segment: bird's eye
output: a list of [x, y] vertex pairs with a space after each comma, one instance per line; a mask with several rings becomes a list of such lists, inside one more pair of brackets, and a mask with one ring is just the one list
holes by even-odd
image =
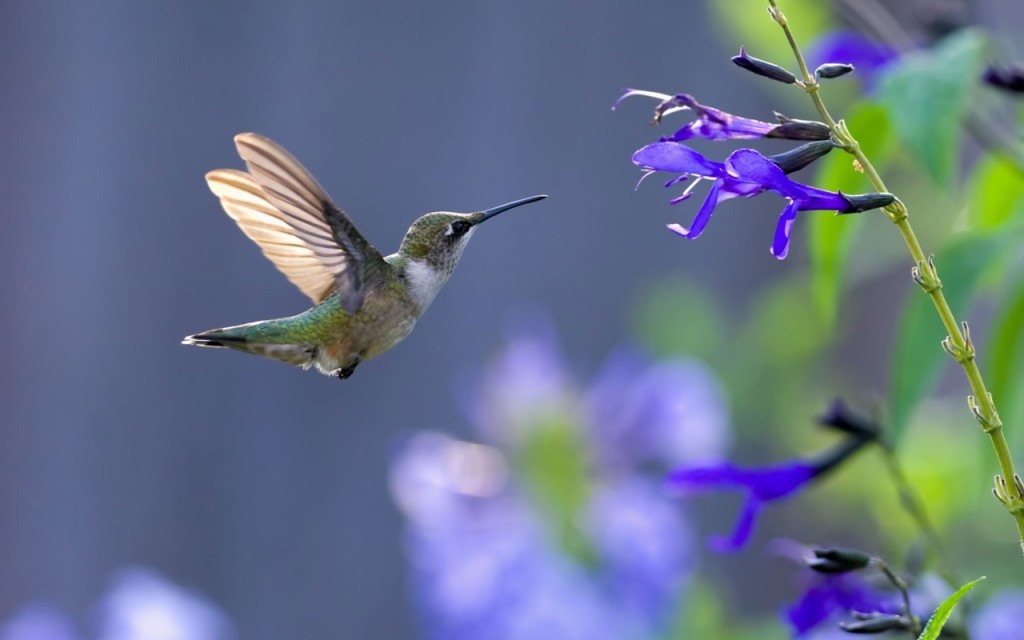
[[450, 225], [450, 235], [453, 237], [458, 237], [466, 233], [469, 229], [471, 225], [467, 222], [462, 220], [457, 220]]

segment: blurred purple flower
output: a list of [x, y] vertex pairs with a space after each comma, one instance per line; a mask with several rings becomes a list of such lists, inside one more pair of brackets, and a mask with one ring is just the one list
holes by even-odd
[[[407, 439], [393, 459], [390, 482], [394, 498], [408, 520], [407, 539], [415, 598], [430, 638], [449, 640], [488, 638], [504, 640], [550, 637], [585, 640], [645, 639], [663, 631], [695, 565], [691, 531], [679, 510], [665, 495], [659, 473], [645, 465], [650, 462], [703, 459], [720, 455], [728, 437], [703, 432], [727, 428], [718, 387], [698, 365], [680, 361], [651, 366], [636, 354], [613, 356], [588, 391], [573, 383], [562, 360], [552, 330], [531, 328], [514, 334], [492, 366], [459, 388], [467, 413], [479, 429], [484, 445], [421, 432]], [[583, 458], [571, 476], [560, 476], [565, 470], [536, 466], [564, 454]], [[671, 429], [694, 432], [693, 444], [686, 446], [682, 435], [667, 435]], [[541, 458], [530, 458], [543, 446], [556, 446]], [[571, 491], [554, 499], [544, 491]], [[571, 437], [551, 436], [569, 430]]]
[[675, 204], [690, 197], [694, 186], [701, 180], [713, 180], [710, 190], [689, 229], [674, 223], [668, 228], [683, 237], [693, 239], [699, 237], [708, 223], [718, 203], [736, 197], [753, 197], [767, 190], [773, 191], [787, 200], [787, 205], [780, 214], [770, 252], [780, 259], [784, 259], [788, 251], [791, 228], [798, 212], [813, 210], [831, 210], [841, 213], [853, 213], [891, 204], [895, 199], [889, 194], [875, 194], [852, 196], [820, 189], [798, 183], [788, 178], [783, 170], [769, 159], [753, 149], [740, 149], [730, 154], [725, 163], [712, 161], [683, 144], [669, 141], [650, 144], [637, 151], [633, 156], [633, 162], [648, 172], [661, 171], [680, 175], [666, 183], [666, 187], [691, 177], [695, 179], [682, 195], [670, 201]]
[[851, 611], [868, 612], [899, 613], [899, 603], [895, 594], [880, 591], [868, 584], [860, 574], [854, 573], [815, 575], [814, 580], [803, 593], [797, 602], [785, 610], [783, 617], [793, 630], [796, 637], [802, 637], [826, 623], [836, 623]]
[[[113, 586], [97, 606], [97, 632], [95, 637], [99, 640], [232, 640], [237, 636], [232, 623], [223, 613], [196, 593], [175, 586], [152, 570], [141, 568], [128, 568], [120, 571], [115, 577]], [[0, 640], [75, 640], [79, 637], [69, 619], [59, 611], [45, 605], [33, 605], [24, 609], [0, 629]]]
[[34, 604], [24, 608], [0, 628], [0, 640], [77, 640], [78, 636], [72, 623], [64, 613], [50, 605]]
[[641, 620], [661, 617], [671, 608], [673, 597], [682, 591], [695, 564], [691, 532], [682, 523], [675, 505], [666, 498], [661, 483], [646, 477], [636, 475], [600, 485], [591, 503], [586, 524], [603, 564], [602, 581], [620, 611], [629, 612]]
[[177, 587], [152, 570], [141, 568], [123, 569], [115, 578], [113, 586], [98, 607], [101, 640], [226, 640], [236, 637], [233, 625], [226, 616], [197, 593]]
[[986, 601], [970, 618], [968, 626], [971, 637], [980, 640], [1024, 640], [1024, 590], [1017, 588], [1000, 591]]
[[[556, 636], [561, 638], [594, 640], [636, 637], [651, 621], [652, 612], [642, 606], [654, 601], [627, 582], [608, 581], [637, 603], [635, 612], [612, 607], [612, 593], [601, 580], [602, 568], [596, 576], [564, 554], [545, 525], [542, 514], [516, 487], [504, 481], [505, 462], [497, 450], [435, 434], [418, 434], [399, 452], [392, 469], [392, 487], [397, 501], [409, 519], [408, 542], [416, 600], [430, 638], [456, 640], [481, 638], [512, 639]], [[690, 569], [677, 561], [688, 537], [685, 525], [674, 513], [670, 521], [644, 520], [668, 551], [658, 556], [657, 574], [643, 574], [643, 567], [608, 550], [608, 572], [616, 569], [660, 583], [658, 577], [671, 568], [673, 585]], [[593, 502], [594, 518], [618, 523], [620, 530], [629, 527], [628, 519], [615, 511], [637, 506], [602, 497]], [[425, 493], [450, 493], [441, 513], [431, 513], [429, 506], [443, 504], [439, 499], [417, 502]], [[479, 455], [481, 462], [465, 465], [456, 461]], [[475, 479], [488, 476], [503, 480], [479, 482]]]
[[521, 326], [508, 336], [505, 347], [490, 366], [457, 385], [457, 396], [461, 406], [480, 436], [490, 444], [516, 445], [529, 435], [531, 429], [553, 417], [559, 417], [571, 411], [570, 403], [575, 391], [561, 352], [555, 329], [546, 318], [534, 316], [523, 320]]
[[841, 63], [852, 64], [855, 68], [855, 76], [859, 78], [865, 88], [870, 91], [874, 86], [879, 76], [885, 69], [889, 63], [898, 58], [899, 54], [896, 50], [882, 43], [870, 39], [856, 32], [847, 30], [836, 30], [823, 35], [808, 47], [807, 52], [808, 65], [812, 68], [829, 63]]
[[632, 465], [639, 461], [655, 461], [668, 467], [720, 459], [731, 443], [724, 394], [717, 382], [703, 365], [695, 361], [675, 360], [654, 364], [635, 349], [621, 348], [609, 357], [588, 389], [585, 404], [587, 417], [597, 455], [606, 466]]

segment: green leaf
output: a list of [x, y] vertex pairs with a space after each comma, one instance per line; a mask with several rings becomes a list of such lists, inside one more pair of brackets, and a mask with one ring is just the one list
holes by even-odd
[[1024, 209], [1024, 176], [1011, 164], [996, 156], [990, 155], [979, 162], [970, 181], [969, 215], [972, 225], [981, 229], [994, 229], [1016, 218]]
[[918, 640], [936, 640], [939, 636], [945, 624], [951, 615], [955, 607], [962, 598], [981, 581], [985, 579], [984, 576], [962, 586], [954, 593], [942, 602], [930, 619]]
[[947, 37], [930, 50], [906, 54], [898, 65], [886, 74], [881, 86], [881, 97], [897, 132], [912, 154], [935, 182], [941, 185], [948, 184], [958, 156], [962, 134], [961, 124], [969, 105], [969, 98], [976, 85], [985, 46], [984, 38], [979, 30], [962, 29]]
[[[812, 213], [809, 217], [809, 228], [806, 233], [812, 277], [812, 288], [815, 305], [829, 328], [834, 326], [845, 275], [845, 267], [855, 240], [861, 226], [861, 216], [831, 216]], [[852, 108], [845, 119], [851, 132], [858, 140], [866, 155], [879, 171], [886, 164], [894, 148], [890, 124], [885, 111], [880, 105], [868, 102], [861, 102]], [[874, 190], [865, 176], [854, 167], [854, 160], [851, 155], [836, 149], [821, 161], [815, 185], [825, 189], [851, 194], [868, 192]]]
[[[910, 293], [904, 309], [893, 349], [890, 398], [891, 404], [891, 419], [894, 442], [901, 437], [919, 403], [935, 386], [944, 367], [952, 361], [939, 344], [947, 335], [930, 298], [918, 288]], [[1006, 236], [983, 233], [961, 234], [936, 257], [936, 264], [946, 299], [957, 318], [961, 318], [972, 296], [974, 288], [988, 265], [997, 260], [1007, 240]]]
[[1020, 426], [1022, 405], [1020, 394], [1020, 389], [1024, 388], [1024, 281], [1021, 281], [1007, 303], [999, 311], [994, 323], [989, 345], [985, 351], [988, 361], [986, 369], [986, 379], [1002, 420], [1008, 433], [1020, 436], [1024, 432]]

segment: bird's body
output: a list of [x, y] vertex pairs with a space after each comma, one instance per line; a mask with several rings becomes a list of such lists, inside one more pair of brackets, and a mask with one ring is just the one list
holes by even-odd
[[449, 278], [477, 225], [504, 210], [543, 198], [536, 196], [484, 211], [467, 214], [440, 212], [424, 214], [411, 225], [398, 252], [384, 258], [370, 245], [303, 167], [278, 145], [256, 134], [241, 134], [235, 138], [239, 151], [250, 171], [216, 170], [207, 175], [208, 183], [228, 213], [265, 254], [297, 286], [313, 299], [315, 306], [295, 316], [221, 328], [186, 337], [184, 343], [198, 346], [227, 348], [272, 358], [303, 368], [314, 366], [325, 374], [347, 379], [360, 362], [385, 352], [406, 337]]

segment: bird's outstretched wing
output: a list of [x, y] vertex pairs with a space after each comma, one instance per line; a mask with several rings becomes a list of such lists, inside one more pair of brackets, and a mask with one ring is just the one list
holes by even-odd
[[212, 171], [206, 175], [207, 183], [226, 211], [248, 237], [258, 244], [267, 258], [305, 294], [317, 304], [337, 289], [343, 308], [354, 314], [361, 306], [368, 283], [381, 272], [384, 262], [380, 253], [368, 243], [347, 217], [303, 166], [284, 149], [269, 139], [252, 133], [243, 133], [235, 137], [236, 146], [249, 172], [225, 169]]

